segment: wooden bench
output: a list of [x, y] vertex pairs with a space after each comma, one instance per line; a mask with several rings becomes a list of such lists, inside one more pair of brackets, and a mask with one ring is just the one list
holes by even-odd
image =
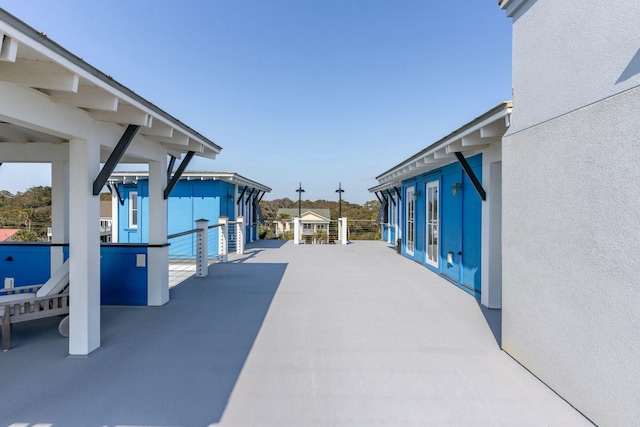
[[[60, 294], [41, 297], [29, 297], [22, 299], [0, 303], [0, 316], [2, 327], [2, 350], [6, 351], [10, 349], [10, 339], [11, 325], [17, 323], [54, 316], [65, 315], [69, 313], [69, 293], [66, 291]], [[18, 296], [25, 294], [11, 294]]]
[[59, 315], [69, 314], [69, 295], [68, 291], [69, 279], [69, 259], [43, 284], [39, 285], [32, 285], [0, 290], [0, 317], [2, 332], [2, 350], [7, 351], [10, 347], [10, 333], [12, 324]]

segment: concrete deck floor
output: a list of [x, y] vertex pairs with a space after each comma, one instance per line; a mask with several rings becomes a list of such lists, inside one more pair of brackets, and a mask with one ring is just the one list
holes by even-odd
[[171, 290], [171, 303], [159, 308], [102, 307], [102, 347], [88, 357], [67, 357], [68, 341], [56, 332], [56, 318], [14, 325], [11, 350], [0, 354], [0, 424], [14, 427], [171, 426], [578, 426], [592, 424], [500, 349], [500, 312], [481, 309], [476, 299], [419, 265], [397, 254], [383, 242], [356, 242], [346, 246], [294, 246], [291, 242], [263, 241], [250, 245], [245, 256], [232, 256], [229, 264], [212, 264], [208, 278], [192, 278]]

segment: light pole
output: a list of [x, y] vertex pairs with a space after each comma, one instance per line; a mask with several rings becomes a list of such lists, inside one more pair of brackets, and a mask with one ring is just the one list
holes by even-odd
[[341, 188], [341, 183], [339, 183], [339, 189], [336, 190], [337, 193], [339, 193], [339, 218], [342, 218], [341, 201], [341, 196], [344, 191], [346, 191]]
[[301, 218], [301, 193], [306, 191], [301, 187], [301, 183], [300, 182], [299, 187], [296, 191], [299, 195], [298, 209], [299, 211], [298, 217]]

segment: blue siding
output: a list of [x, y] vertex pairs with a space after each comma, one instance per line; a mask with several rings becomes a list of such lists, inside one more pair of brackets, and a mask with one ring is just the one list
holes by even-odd
[[456, 282], [460, 282], [461, 267], [462, 237], [462, 229], [461, 225], [462, 221], [463, 200], [462, 191], [459, 191], [457, 195], [452, 195], [452, 187], [462, 181], [462, 171], [457, 168], [448, 168], [441, 178], [440, 203], [441, 201], [440, 222], [440, 240], [441, 244], [440, 253], [440, 272], [448, 278]]
[[[456, 162], [402, 182], [402, 192], [405, 196], [407, 188], [414, 187], [419, 194], [415, 202], [415, 249], [413, 257], [406, 253], [406, 196], [402, 200], [400, 225], [403, 237], [402, 246], [402, 254], [415, 260], [441, 275], [474, 296], [479, 297], [481, 288], [481, 222], [482, 200], [458, 163]], [[439, 235], [439, 264], [437, 268], [431, 266], [426, 263], [426, 184], [436, 179], [439, 183], [439, 212], [440, 220], [438, 229]], [[467, 159], [478, 179], [482, 182], [482, 154]], [[452, 187], [458, 183], [460, 187], [456, 195], [453, 195]]]
[[[175, 186], [168, 199], [168, 225], [167, 234], [173, 234], [193, 229], [195, 228], [195, 221], [199, 219], [207, 219], [211, 225], [218, 223], [220, 216], [228, 216], [231, 221], [235, 219], [234, 215], [236, 202], [234, 198], [235, 186], [227, 182], [219, 180], [180, 180]], [[120, 185], [120, 191], [125, 201], [124, 205], [120, 205], [118, 210], [119, 238], [119, 243], [147, 243], [149, 231], [148, 218], [149, 201], [148, 196], [148, 180], [144, 179], [135, 184]], [[130, 191], [137, 191], [139, 199], [138, 208], [138, 228], [128, 228], [129, 196]], [[189, 245], [188, 237], [182, 237], [180, 243], [180, 251], [183, 255], [185, 251], [185, 245]], [[195, 256], [195, 235], [191, 239], [192, 252]], [[240, 203], [241, 213], [248, 207], [244, 203]], [[217, 252], [217, 245], [210, 248], [216, 252], [209, 254], [215, 256]], [[248, 239], [249, 227], [247, 227], [246, 234]], [[174, 252], [170, 246], [170, 255]]]

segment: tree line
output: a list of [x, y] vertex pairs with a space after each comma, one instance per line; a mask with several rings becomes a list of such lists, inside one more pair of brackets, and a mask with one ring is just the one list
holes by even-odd
[[46, 241], [48, 228], [51, 226], [51, 187], [45, 186], [37, 186], [29, 189], [24, 192], [17, 192], [15, 195], [5, 190], [0, 191], [0, 228], [8, 228], [21, 229], [11, 239], [15, 241]]
[[[46, 241], [48, 228], [51, 224], [51, 186], [36, 186], [25, 191], [13, 194], [5, 190], [0, 191], [0, 228], [10, 228], [21, 229], [11, 239], [15, 241]], [[375, 220], [381, 203], [377, 200], [369, 201], [362, 205], [342, 200], [342, 216], [354, 220]], [[271, 200], [260, 200], [260, 206], [264, 221], [269, 223], [277, 219], [277, 211], [281, 208], [297, 208], [299, 202], [286, 198]], [[332, 221], [338, 219], [340, 210], [338, 201], [318, 200], [314, 201], [304, 200], [301, 204], [302, 209], [317, 208], [329, 209]], [[102, 193], [101, 200], [110, 200], [110, 193]]]

